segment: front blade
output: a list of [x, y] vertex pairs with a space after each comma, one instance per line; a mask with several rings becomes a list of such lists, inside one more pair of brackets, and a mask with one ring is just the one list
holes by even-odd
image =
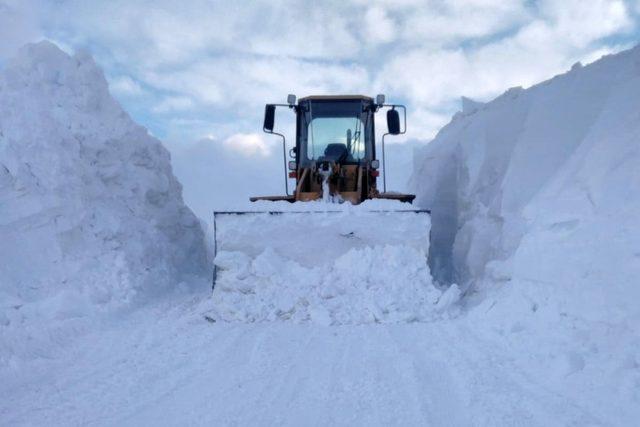
[[327, 324], [348, 324], [422, 321], [431, 319], [441, 293], [432, 283], [427, 261], [429, 242], [430, 217], [427, 211], [412, 210], [394, 211], [377, 211], [349, 209], [342, 211], [264, 212], [216, 212], [214, 218], [216, 245], [215, 267], [217, 276], [214, 284], [212, 316], [218, 320], [251, 322], [292, 320], [298, 322], [312, 321]]
[[416, 248], [428, 253], [429, 247], [430, 216], [427, 210], [377, 211], [301, 211], [235, 212], [214, 212], [215, 240], [216, 255], [220, 252], [242, 252], [254, 258], [268, 248], [280, 255], [308, 267], [317, 266], [331, 262], [351, 249], [358, 248], [389, 245], [393, 246], [402, 245]]

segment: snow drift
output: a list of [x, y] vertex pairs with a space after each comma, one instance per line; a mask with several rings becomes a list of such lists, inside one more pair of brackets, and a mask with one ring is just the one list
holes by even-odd
[[[189, 275], [203, 272], [206, 257], [203, 234], [196, 218], [183, 203], [180, 185], [173, 175], [167, 150], [142, 127], [134, 123], [110, 95], [105, 78], [90, 56], [81, 53], [71, 57], [47, 42], [26, 46], [0, 75], [0, 309], [1, 345], [12, 347], [27, 346], [23, 339], [58, 339], [48, 335], [59, 322], [72, 321], [94, 312], [114, 309], [161, 294]], [[21, 330], [26, 337], [12, 335]], [[38, 330], [48, 324], [47, 331]]]

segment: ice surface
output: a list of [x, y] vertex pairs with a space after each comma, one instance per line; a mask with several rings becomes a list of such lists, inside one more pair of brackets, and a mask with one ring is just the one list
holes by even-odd
[[47, 42], [26, 46], [0, 75], [0, 307], [1, 339], [0, 363], [19, 353], [37, 352], [38, 347], [47, 348], [49, 340], [65, 342], [66, 334], [57, 330], [65, 325], [78, 327], [80, 318], [143, 302], [166, 291], [191, 274], [201, 274], [205, 266], [203, 234], [196, 218], [182, 202], [180, 185], [172, 174], [169, 155], [165, 148], [142, 127], [134, 123], [109, 94], [106, 80], [91, 58], [81, 53], [71, 57]]

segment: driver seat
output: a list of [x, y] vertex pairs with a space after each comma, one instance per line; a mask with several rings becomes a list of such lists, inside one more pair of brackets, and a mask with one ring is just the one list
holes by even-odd
[[347, 147], [341, 143], [331, 143], [326, 146], [324, 153], [325, 160], [332, 161], [338, 163], [342, 163], [348, 158], [349, 154]]

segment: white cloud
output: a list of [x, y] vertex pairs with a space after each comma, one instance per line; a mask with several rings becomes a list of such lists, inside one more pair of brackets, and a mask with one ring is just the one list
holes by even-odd
[[542, 0], [539, 7], [543, 20], [550, 22], [551, 27], [555, 30], [553, 35], [564, 42], [580, 48], [585, 46], [597, 39], [619, 32], [631, 29], [633, 24], [629, 11], [624, 1], [620, 0], [591, 0], [587, 2], [580, 0], [565, 0], [561, 2], [550, 0]]
[[168, 97], [164, 99], [158, 104], [154, 107], [153, 111], [159, 113], [165, 113], [172, 112], [189, 110], [194, 107], [194, 103], [192, 99], [188, 97], [180, 96], [176, 96], [174, 97]]
[[328, 7], [324, 4], [311, 2], [287, 2], [255, 1], [248, 7], [240, 7], [233, 2], [202, 0], [195, 0], [185, 3], [168, 0], [119, 0], [88, 2], [80, 0], [67, 0], [48, 11], [54, 16], [51, 25], [57, 27], [58, 22], [62, 22], [67, 33], [70, 29], [77, 43], [93, 43], [98, 42], [108, 44], [118, 58], [123, 61], [135, 62], [141, 67], [173, 66], [192, 62], [202, 57], [227, 51], [243, 54], [305, 58], [348, 58], [358, 53], [360, 42], [355, 30], [361, 21], [361, 12], [348, 7]]
[[395, 39], [396, 35], [396, 26], [394, 22], [383, 7], [379, 6], [371, 6], [366, 12], [364, 18], [364, 28], [366, 32], [362, 35], [366, 40], [375, 43], [386, 43]]
[[451, 118], [450, 114], [440, 112], [436, 112], [422, 108], [409, 111], [408, 114], [408, 122], [406, 140], [411, 140], [416, 139], [425, 141], [433, 139], [437, 133]]
[[[250, 28], [245, 28], [243, 35], [248, 41], [247, 47], [239, 50], [252, 54], [272, 56], [281, 56], [310, 59], [351, 59], [358, 55], [362, 44], [356, 33], [361, 20], [361, 12], [355, 13], [346, 11], [344, 7], [327, 7], [323, 2], [283, 2], [277, 7], [261, 2], [249, 13], [256, 25]], [[245, 27], [243, 18], [239, 24], [240, 27]]]
[[463, 95], [483, 99], [494, 96], [510, 87], [519, 85], [528, 86], [568, 69], [577, 60], [593, 57], [593, 53], [601, 50], [600, 46], [593, 46], [593, 42], [605, 36], [630, 29], [630, 19], [622, 1], [596, 1], [587, 3], [578, 1], [556, 2], [546, 1], [539, 4], [540, 16], [522, 27], [511, 36], [500, 38], [475, 48], [459, 48], [435, 50], [424, 48], [417, 48], [390, 61], [380, 75], [379, 86], [388, 87], [394, 92], [399, 93], [411, 100], [413, 105], [424, 108], [437, 109]]
[[368, 89], [369, 81], [367, 71], [362, 67], [350, 65], [328, 64], [320, 62], [274, 57], [242, 57], [232, 54], [225, 57], [204, 59], [190, 67], [181, 70], [151, 71], [143, 74], [142, 78], [150, 85], [159, 90], [181, 93], [204, 105], [239, 109], [245, 112], [248, 106], [253, 106], [282, 99], [289, 93], [303, 94], [362, 91]]
[[[110, 75], [128, 75], [131, 81], [113, 81], [114, 90], [124, 104], [138, 102], [151, 107], [152, 124], [162, 124], [164, 134], [183, 139], [214, 133], [220, 141], [234, 134], [250, 134], [260, 129], [263, 103], [282, 100], [287, 93], [302, 95], [325, 93], [386, 93], [390, 98], [407, 101], [411, 116], [409, 130], [419, 129], [419, 135], [428, 135], [456, 108], [461, 94], [483, 100], [496, 95], [513, 85], [530, 85], [567, 69], [577, 60], [590, 60], [600, 53], [618, 49], [616, 42], [605, 39], [634, 29], [638, 5], [628, 6], [623, 0], [538, 0], [356, 0], [330, 4], [309, 1], [259, 0], [240, 7], [231, 1], [201, 0], [179, 3], [168, 0], [119, 0], [103, 1], [61, 0], [46, 10], [46, 36], [76, 47], [90, 47]], [[166, 121], [168, 112], [180, 114]]]
[[223, 141], [224, 146], [228, 149], [239, 153], [246, 156], [258, 156], [267, 157], [271, 155], [273, 145], [266, 143], [262, 135], [254, 133], [248, 134], [239, 133], [230, 136]]
[[284, 194], [284, 175], [281, 152], [274, 151], [270, 156], [260, 153], [253, 155], [236, 150], [237, 146], [232, 147], [215, 139], [207, 138], [184, 144], [168, 143], [172, 156], [172, 165], [184, 188], [184, 198], [186, 202], [201, 219], [210, 220], [213, 209], [232, 209], [236, 206], [242, 210], [250, 196]]
[[28, 42], [35, 41], [42, 37], [39, 27], [38, 16], [38, 3], [34, 0], [0, 0], [0, 60], [12, 56], [19, 47]]
[[143, 90], [139, 83], [134, 80], [128, 76], [120, 76], [109, 80], [109, 85], [111, 92], [117, 96], [119, 95], [124, 96], [137, 96], [142, 94]]
[[419, 7], [408, 12], [404, 28], [404, 39], [437, 46], [449, 46], [465, 39], [484, 37], [514, 28], [529, 18], [530, 13], [524, 0], [464, 0], [462, 1], [433, 1], [429, 3], [429, 7]]

